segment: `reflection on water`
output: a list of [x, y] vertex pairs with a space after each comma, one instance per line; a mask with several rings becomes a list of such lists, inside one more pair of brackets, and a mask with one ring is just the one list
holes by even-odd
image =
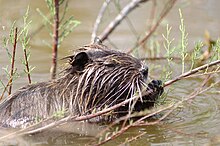
[[[64, 144], [68, 145], [69, 144], [73, 145], [78, 144], [84, 144], [89, 142], [93, 140], [98, 133], [106, 127], [104, 126], [100, 126], [96, 124], [93, 124], [85, 122], [70, 122], [63, 124], [53, 128], [49, 130], [47, 130], [31, 135], [20, 136], [19, 132], [17, 131], [20, 129], [14, 130], [16, 129], [8, 129], [0, 128], [0, 145], [35, 145], [40, 144], [51, 145], [51, 146], [55, 144]], [[15, 132], [17, 132], [17, 134], [11, 134]], [[5, 137], [3, 138], [1, 138], [1, 137]]]
[[[119, 144], [129, 137], [138, 135], [141, 131], [148, 133], [137, 140], [133, 141], [130, 145], [199, 145], [208, 144], [213, 137], [220, 135], [220, 109], [219, 93], [214, 93], [210, 91], [200, 95], [188, 102], [183, 104], [184, 109], [178, 109], [166, 120], [164, 125], [149, 126], [133, 128], [129, 130], [119, 138], [106, 145], [112, 145]], [[189, 48], [193, 48], [195, 42], [199, 40], [203, 40], [204, 31], [208, 30], [214, 39], [218, 39], [220, 32], [220, 23], [219, 14], [220, 0], [214, 0], [209, 1], [203, 0], [197, 1], [189, 0], [179, 0], [171, 12], [166, 19], [172, 28], [172, 34], [176, 41], [180, 38], [179, 27], [179, 20], [178, 9], [182, 7], [182, 11], [185, 21], [186, 29], [189, 35]], [[88, 125], [84, 123], [84, 126], [75, 124], [63, 125], [64, 127], [41, 133], [30, 136], [20, 137], [5, 140], [1, 145], [9, 143], [13, 145], [17, 143], [21, 145], [52, 145], [56, 144], [65, 145], [83, 145], [94, 139], [94, 136], [103, 128], [97, 125]], [[59, 51], [59, 59], [70, 53], [75, 48], [90, 42], [90, 37], [95, 19], [102, 3], [98, 1], [91, 2], [79, 0], [74, 0], [69, 3], [69, 15], [73, 15], [76, 19], [81, 21], [82, 23], [63, 43]], [[17, 0], [15, 5], [13, 0], [0, 0], [0, 36], [7, 35], [10, 26], [14, 20], [21, 21], [28, 5], [30, 6], [30, 16], [32, 20], [31, 30], [36, 30], [42, 23], [42, 18], [36, 13], [36, 8], [39, 8], [46, 13], [47, 9], [43, 0], [34, 1], [32, 0]], [[51, 62], [51, 49], [46, 46], [44, 42], [50, 42], [51, 40], [46, 29], [44, 29], [35, 35], [31, 41], [31, 65], [36, 67], [32, 75], [33, 82], [37, 82], [49, 79], [49, 70]], [[121, 26], [110, 36], [110, 40], [115, 43], [118, 47], [123, 49], [130, 48], [135, 43], [136, 39], [124, 21]], [[201, 84], [202, 79], [185, 80], [177, 83], [173, 86], [174, 90], [169, 95], [170, 100], [178, 101], [185, 97]], [[129, 15], [129, 17], [134, 23], [137, 33], [141, 33], [145, 30], [146, 10], [149, 6], [146, 3], [137, 10]], [[0, 69], [7, 66], [9, 62], [5, 51], [0, 44]], [[19, 88], [27, 83], [26, 77], [21, 77], [15, 82], [13, 89]], [[115, 9], [109, 11], [101, 27], [104, 28], [107, 23], [116, 13]], [[157, 33], [161, 34], [165, 32], [165, 26], [163, 22]], [[23, 54], [19, 45], [17, 54], [17, 58], [22, 58]], [[9, 133], [11, 130], [0, 129], [0, 135]], [[0, 73], [0, 77], [4, 82], [6, 78], [1, 69]], [[20, 73], [23, 67], [20, 62], [16, 65]], [[107, 41], [106, 45], [111, 45]], [[157, 62], [162, 65], [163, 62]], [[4, 26], [5, 30], [1, 30]], [[218, 91], [217, 87], [214, 91]]]

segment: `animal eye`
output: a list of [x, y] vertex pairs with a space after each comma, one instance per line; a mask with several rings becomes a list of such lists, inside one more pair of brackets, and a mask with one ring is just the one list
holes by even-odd
[[118, 62], [116, 62], [113, 60], [106, 60], [102, 63], [106, 66], [109, 67], [115, 67], [117, 63]]
[[105, 66], [110, 67], [115, 67], [115, 64], [109, 63], [111, 64], [104, 64]]

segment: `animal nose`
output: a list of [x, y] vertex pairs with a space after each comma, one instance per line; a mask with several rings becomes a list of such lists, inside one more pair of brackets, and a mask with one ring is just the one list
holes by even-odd
[[141, 71], [142, 74], [144, 78], [147, 78], [148, 76], [148, 67], [145, 66]]

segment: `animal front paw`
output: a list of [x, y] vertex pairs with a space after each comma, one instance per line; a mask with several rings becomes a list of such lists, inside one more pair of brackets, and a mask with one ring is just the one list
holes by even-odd
[[152, 91], [153, 90], [154, 93], [158, 93], [156, 94], [160, 96], [161, 94], [162, 96], [162, 94], [164, 91], [163, 85], [161, 80], [152, 80], [148, 85], [148, 89], [149, 87]]

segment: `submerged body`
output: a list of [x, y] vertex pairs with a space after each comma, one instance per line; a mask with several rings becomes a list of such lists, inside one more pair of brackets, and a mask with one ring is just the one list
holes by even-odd
[[[99, 117], [97, 120], [111, 121], [118, 117], [126, 114], [130, 111], [140, 111], [153, 106], [156, 100], [163, 92], [163, 88], [160, 80], [154, 80], [146, 86], [146, 82], [148, 74], [148, 70], [141, 62], [141, 61], [127, 54], [112, 50], [101, 44], [92, 44], [78, 49], [74, 55], [66, 57], [69, 61], [69, 66], [63, 72], [63, 76], [56, 80], [48, 81], [26, 86], [20, 89], [16, 92], [2, 101], [0, 104], [0, 126], [7, 127], [25, 127], [34, 123], [37, 121], [48, 118], [61, 111], [66, 115], [74, 115], [78, 116], [90, 114], [95, 111], [99, 111], [117, 104], [127, 99], [133, 97], [137, 92], [140, 96], [138, 99], [134, 100], [127, 105], [125, 105], [115, 110], [109, 115], [106, 117]], [[143, 91], [149, 91], [149, 95], [141, 96]]]

